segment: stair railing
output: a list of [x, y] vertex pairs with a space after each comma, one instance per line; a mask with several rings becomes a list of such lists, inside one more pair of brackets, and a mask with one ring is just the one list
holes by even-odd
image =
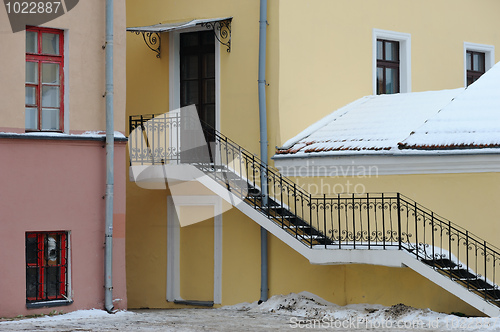
[[[290, 179], [282, 176], [279, 171], [263, 162], [256, 156], [216, 130], [206, 125], [202, 125], [205, 136], [214, 141], [207, 144], [212, 159], [208, 162], [190, 162], [224, 186], [235, 195], [284, 229], [307, 246], [314, 249], [367, 249], [404, 250], [442, 274], [456, 281], [489, 301], [499, 304], [500, 294], [497, 284], [497, 276], [500, 264], [500, 249], [448, 220], [439, 216], [400, 193], [339, 194], [330, 196], [325, 193], [320, 196], [313, 196]], [[170, 116], [141, 115], [130, 117], [130, 131], [129, 146], [131, 165], [156, 165], [174, 162], [182, 163], [182, 145], [177, 130], [184, 125], [178, 115]], [[262, 207], [263, 198], [259, 190], [262, 186], [261, 179], [267, 180], [268, 192], [268, 207]], [[266, 173], [261, 177], [261, 171]]]

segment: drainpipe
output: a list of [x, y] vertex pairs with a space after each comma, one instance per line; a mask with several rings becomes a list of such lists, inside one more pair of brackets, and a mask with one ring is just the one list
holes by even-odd
[[[267, 20], [267, 0], [260, 0], [260, 12], [259, 51], [258, 89], [259, 101], [260, 138], [260, 158], [266, 165], [268, 161], [268, 155], [267, 150], [268, 146], [267, 133], [267, 121], [266, 98], [266, 94], [265, 90], [266, 84], [265, 76], [266, 66], [266, 42]], [[261, 292], [259, 304], [268, 300], [268, 253], [267, 232], [265, 228], [261, 227]], [[262, 203], [263, 207], [267, 206], [268, 200], [267, 175], [265, 170], [261, 172], [261, 181]]]
[[109, 313], [113, 313], [114, 308], [112, 299], [113, 295], [112, 276], [112, 258], [113, 252], [112, 248], [113, 224], [113, 202], [114, 180], [114, 131], [113, 96], [114, 92], [113, 75], [113, 0], [106, 0], [106, 33], [105, 56], [106, 92], [106, 185], [105, 234], [105, 280], [104, 284], [105, 290], [105, 310]]

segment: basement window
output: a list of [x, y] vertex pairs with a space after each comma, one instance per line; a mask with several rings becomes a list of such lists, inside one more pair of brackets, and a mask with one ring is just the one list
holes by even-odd
[[58, 231], [56, 232], [27, 232], [25, 240], [26, 260], [26, 302], [28, 308], [65, 305], [72, 303], [68, 297], [68, 254], [69, 250], [68, 241], [68, 232]]

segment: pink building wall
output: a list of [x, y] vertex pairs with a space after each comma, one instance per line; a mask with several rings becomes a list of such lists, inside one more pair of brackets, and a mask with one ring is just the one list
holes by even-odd
[[[66, 312], [82, 309], [98, 308], [102, 309], [104, 305], [104, 240], [105, 218], [105, 180], [106, 173], [104, 141], [87, 140], [49, 139], [25, 139], [0, 137], [0, 153], [2, 160], [0, 167], [0, 218], [1, 228], [0, 254], [0, 317], [46, 313], [54, 310]], [[69, 292], [74, 302], [67, 306], [50, 307], [37, 309], [26, 309], [26, 298], [25, 231], [59, 231], [70, 231], [71, 286]], [[116, 142], [115, 149], [113, 264], [113, 296], [115, 308], [123, 309], [127, 308], [125, 268], [125, 192], [126, 146], [125, 142]]]

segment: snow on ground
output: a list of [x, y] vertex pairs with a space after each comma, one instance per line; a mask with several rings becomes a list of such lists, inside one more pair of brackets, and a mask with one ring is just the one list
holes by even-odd
[[175, 331], [281, 331], [314, 329], [318, 330], [359, 331], [448, 331], [500, 331], [500, 320], [496, 318], [473, 317], [467, 318], [433, 312], [429, 310], [417, 309], [401, 304], [388, 307], [380, 305], [364, 304], [341, 306], [330, 303], [311, 293], [304, 293], [272, 296], [266, 303], [245, 303], [214, 309], [181, 309], [120, 311], [113, 315], [108, 314], [102, 310], [82, 310], [62, 315], [0, 322], [0, 331]]
[[348, 329], [419, 329], [440, 331], [445, 330], [469, 330], [473, 331], [496, 330], [500, 331], [500, 318], [470, 317], [468, 318], [434, 312], [429, 309], [422, 310], [410, 307], [403, 304], [397, 304], [390, 307], [370, 304], [356, 304], [341, 306], [328, 302], [312, 293], [303, 292], [298, 294], [280, 295], [274, 296], [266, 302], [259, 305], [255, 302], [251, 304], [247, 303], [224, 307], [219, 310], [240, 310], [255, 313], [273, 313], [290, 316], [290, 328], [318, 328], [339, 329], [343, 328]]
[[[0, 323], [21, 324], [28, 322], [49, 322], [69, 320], [82, 320], [98, 318], [101, 319], [105, 319], [113, 316], [107, 313], [105, 310], [95, 309], [88, 310], [79, 310], [64, 314], [49, 315], [41, 317], [25, 319], [1, 322]], [[114, 316], [133, 315], [133, 312], [125, 311], [117, 311]], [[0, 331], [2, 326], [0, 325]]]

